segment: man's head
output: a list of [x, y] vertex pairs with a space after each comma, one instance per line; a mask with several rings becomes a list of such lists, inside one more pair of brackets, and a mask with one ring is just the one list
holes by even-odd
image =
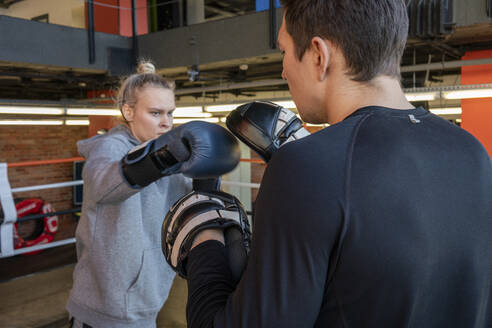
[[[287, 80], [291, 93], [303, 120], [313, 123], [337, 122], [349, 114], [341, 105], [354, 108], [361, 103], [356, 96], [363, 87], [380, 85], [381, 80], [391, 80], [399, 89], [400, 63], [406, 42], [408, 27], [408, 19], [404, 0], [281, 0], [284, 10], [284, 19], [278, 37], [279, 48], [284, 52], [282, 77]], [[334, 99], [341, 102], [337, 104], [326, 102]], [[363, 95], [362, 99], [369, 100]]]
[[384, 75], [399, 78], [400, 74], [400, 63], [406, 42], [408, 31], [408, 17], [404, 0], [280, 0], [285, 10], [285, 22], [287, 30], [294, 40], [297, 58], [301, 60], [306, 50], [310, 47], [313, 37], [319, 37], [329, 41], [340, 48], [345, 57], [349, 74], [354, 81], [364, 82], [369, 81], [379, 75]]

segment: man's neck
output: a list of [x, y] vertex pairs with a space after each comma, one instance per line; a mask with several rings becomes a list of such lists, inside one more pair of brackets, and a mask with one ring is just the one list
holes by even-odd
[[379, 106], [402, 110], [415, 108], [407, 100], [405, 96], [398, 80], [387, 76], [379, 76], [369, 82], [361, 83], [345, 78], [343, 82], [333, 86], [330, 91], [326, 101], [326, 108], [328, 115], [328, 119], [330, 124], [338, 123], [354, 112], [358, 109], [369, 106]]

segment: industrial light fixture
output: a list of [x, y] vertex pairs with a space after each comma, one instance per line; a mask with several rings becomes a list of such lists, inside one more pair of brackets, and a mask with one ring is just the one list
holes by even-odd
[[316, 124], [306, 123], [305, 125], [309, 127], [324, 127], [322, 128], [327, 127], [331, 125], [327, 123], [323, 124]]
[[425, 93], [421, 92], [416, 92], [414, 93], [406, 93], [405, 95], [408, 101], [412, 102], [423, 101], [432, 101], [436, 99], [436, 92]]
[[173, 123], [176, 124], [182, 124], [187, 123], [193, 121], [203, 121], [211, 123], [219, 123], [219, 121], [220, 121], [218, 117], [212, 117], [208, 118], [177, 118], [173, 120]]
[[63, 125], [63, 121], [61, 120], [0, 120], [0, 125]]
[[74, 126], [88, 126], [90, 124], [89, 120], [65, 120], [65, 125]]
[[492, 97], [492, 88], [488, 88], [490, 89], [480, 89], [460, 90], [454, 91], [444, 92], [444, 98], [447, 99], [462, 99], [483, 98], [487, 98]]
[[47, 107], [34, 107], [14, 106], [0, 106], [0, 114], [24, 114], [47, 115], [63, 115], [65, 109], [61, 108]]
[[297, 107], [293, 101], [272, 101], [276, 104], [284, 108], [290, 109], [294, 109], [297, 108]]
[[121, 114], [122, 113], [118, 110], [114, 109], [99, 109], [79, 108], [67, 108], [67, 115], [94, 115], [115, 116], [120, 116]]
[[462, 113], [462, 108], [460, 107], [451, 107], [449, 108], [433, 108], [429, 109], [430, 112], [437, 115], [461, 115]]
[[212, 116], [212, 114], [203, 112], [201, 106], [194, 106], [192, 107], [178, 107], [175, 109], [173, 113], [173, 117], [178, 118], [207, 118]]
[[206, 113], [203, 112], [199, 113], [183, 113], [173, 114], [173, 117], [176, 118], [207, 118], [212, 117], [212, 114], [210, 113]]
[[176, 109], [174, 111], [174, 115], [189, 114], [197, 113], [201, 113], [202, 111], [202, 106], [191, 106], [187, 107], [176, 107]]
[[208, 112], [229, 112], [233, 110], [242, 105], [243, 104], [227, 104], [225, 105], [217, 105], [205, 106], [205, 111]]

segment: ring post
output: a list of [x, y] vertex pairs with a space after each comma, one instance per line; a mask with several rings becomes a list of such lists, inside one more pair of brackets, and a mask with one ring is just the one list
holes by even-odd
[[4, 215], [4, 219], [0, 227], [0, 257], [11, 256], [14, 254], [14, 249], [13, 226], [17, 219], [17, 213], [11, 190], [7, 172], [7, 163], [0, 163], [0, 204], [2, 207]]

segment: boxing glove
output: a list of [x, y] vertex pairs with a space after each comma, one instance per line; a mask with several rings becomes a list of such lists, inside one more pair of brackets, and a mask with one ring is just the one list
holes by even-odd
[[180, 173], [192, 178], [214, 178], [233, 170], [240, 161], [240, 150], [237, 142], [233, 135], [224, 128], [218, 125], [202, 121], [193, 121], [177, 127], [162, 135], [132, 149], [121, 161], [121, 168], [122, 174], [126, 180], [132, 187], [141, 188], [146, 186], [164, 176]]
[[237, 137], [257, 153], [267, 163], [275, 151], [288, 142], [305, 137], [310, 133], [304, 128], [302, 121], [291, 111], [271, 102], [257, 101], [239, 106], [227, 116], [226, 123], [229, 130]]

